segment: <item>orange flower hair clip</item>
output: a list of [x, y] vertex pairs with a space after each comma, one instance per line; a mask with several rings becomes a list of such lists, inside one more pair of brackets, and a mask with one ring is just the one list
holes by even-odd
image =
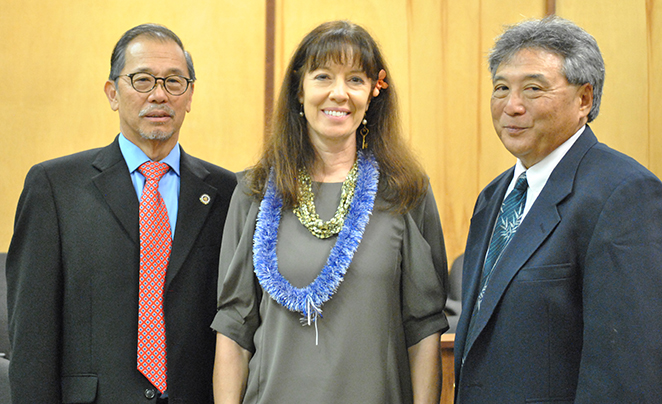
[[386, 78], [386, 73], [384, 69], [381, 69], [379, 73], [377, 82], [373, 91], [373, 96], [376, 97], [379, 95], [381, 89], [385, 89], [388, 88], [388, 83], [383, 80]]

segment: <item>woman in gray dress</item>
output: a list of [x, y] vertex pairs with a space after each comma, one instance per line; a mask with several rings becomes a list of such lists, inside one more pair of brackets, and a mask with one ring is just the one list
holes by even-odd
[[223, 237], [219, 278], [218, 313], [211, 327], [218, 331], [214, 383], [215, 403], [380, 403], [439, 403], [440, 386], [439, 336], [448, 326], [443, 312], [446, 296], [447, 268], [441, 224], [428, 179], [401, 136], [394, 85], [376, 42], [363, 28], [350, 22], [338, 21], [321, 24], [302, 40], [287, 69], [273, 120], [272, 128], [259, 163], [240, 175], [240, 183], [233, 197]]

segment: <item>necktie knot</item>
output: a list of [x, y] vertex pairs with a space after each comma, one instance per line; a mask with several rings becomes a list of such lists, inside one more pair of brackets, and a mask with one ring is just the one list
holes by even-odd
[[515, 226], [519, 225], [520, 217], [524, 208], [528, 186], [526, 175], [526, 171], [519, 176], [513, 189], [506, 197], [502, 204], [499, 219], [508, 223], [512, 224], [514, 219], [518, 222]]
[[165, 163], [149, 161], [142, 164], [138, 169], [139, 172], [144, 175], [147, 181], [155, 181], [157, 182], [169, 171], [170, 167]]
[[523, 172], [518, 178], [514, 188], [514, 190], [516, 190], [519, 192], [523, 192], [528, 188], [528, 184], [526, 176], [526, 172]]

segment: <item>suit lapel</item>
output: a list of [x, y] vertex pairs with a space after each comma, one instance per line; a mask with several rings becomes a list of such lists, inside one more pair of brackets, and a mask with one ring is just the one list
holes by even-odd
[[508, 186], [512, 178], [514, 169], [510, 169], [493, 182], [493, 185], [487, 187], [483, 195], [481, 205], [477, 206], [474, 214], [471, 220], [471, 228], [486, 229], [479, 233], [474, 232], [470, 234], [465, 255], [466, 258], [464, 263], [466, 276], [463, 286], [464, 295], [463, 304], [469, 307], [473, 307], [478, 294], [478, 290], [482, 273], [483, 266], [491, 238], [491, 230], [495, 226], [495, 221]]
[[196, 160], [192, 158], [181, 149], [180, 176], [180, 191], [177, 223], [170, 261], [166, 277], [166, 288], [178, 273], [194, 245], [200, 232], [204, 225], [217, 196], [217, 189], [203, 181], [209, 174], [208, 170]]
[[[486, 229], [492, 229], [509, 183], [512, 178], [514, 169], [511, 168], [499, 176], [483, 190], [475, 208], [471, 221], [470, 231], [464, 257], [462, 287], [462, 302], [463, 312], [457, 325], [456, 352], [458, 352], [456, 366], [460, 365], [459, 358], [463, 357], [462, 353], [469, 348], [472, 342], [466, 339], [472, 311], [476, 301], [485, 258], [491, 237], [491, 232]], [[459, 376], [459, 367], [457, 370]], [[475, 229], [479, 229], [478, 233]]]
[[[512, 280], [541, 245], [551, 234], [561, 220], [557, 207], [573, 190], [574, 178], [581, 160], [586, 152], [598, 142], [588, 125], [584, 132], [566, 154], [553, 171], [542, 191], [494, 268], [476, 323], [477, 329], [473, 339], [466, 340], [463, 350], [469, 350], [490, 319]], [[483, 262], [491, 234], [487, 229], [492, 229], [497, 213], [505, 192], [501, 187], [507, 187], [511, 174], [501, 180], [496, 195], [501, 195], [483, 212], [477, 212], [481, 221], [475, 224], [483, 231], [475, 251], [471, 252], [477, 261], [471, 263], [472, 272], [470, 282], [467, 286], [471, 296], [466, 300], [472, 310], [475, 302]], [[465, 320], [467, 327], [469, 319]]]
[[131, 239], [139, 246], [139, 232], [138, 219], [139, 202], [132, 184], [127, 165], [121, 153], [119, 146], [118, 138], [116, 137], [115, 141], [107, 147], [101, 149], [97, 157], [92, 164], [100, 173], [92, 178], [93, 181], [111, 210]]

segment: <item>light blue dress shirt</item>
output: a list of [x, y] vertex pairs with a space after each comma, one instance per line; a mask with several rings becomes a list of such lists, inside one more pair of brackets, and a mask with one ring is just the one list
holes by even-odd
[[[169, 218], [171, 233], [171, 237], [174, 238], [178, 209], [178, 201], [180, 189], [180, 160], [181, 152], [178, 142], [170, 153], [161, 162], [168, 164], [171, 168], [162, 178], [159, 182], [159, 191], [165, 203]], [[120, 149], [130, 172], [131, 179], [139, 201], [141, 197], [143, 188], [145, 183], [145, 177], [137, 170], [141, 165], [151, 159], [137, 146], [120, 134], [119, 137], [119, 143]]]

